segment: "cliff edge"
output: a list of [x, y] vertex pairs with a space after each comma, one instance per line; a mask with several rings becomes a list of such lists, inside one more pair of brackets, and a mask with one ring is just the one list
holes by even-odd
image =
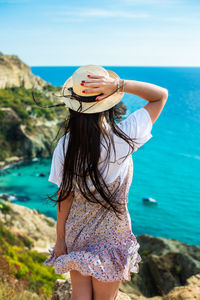
[[42, 86], [43, 87], [49, 84], [49, 83], [42, 79], [38, 76], [33, 75], [31, 71], [29, 66], [27, 65], [15, 55], [5, 55], [2, 53], [0, 53], [0, 88], [21, 87], [25, 87], [23, 88], [29, 89], [35, 86], [36, 89], [42, 90]]
[[[60, 91], [61, 87], [56, 87], [32, 73], [29, 66], [28, 66], [15, 55], [4, 55], [0, 52], [0, 129], [1, 127], [0, 136], [1, 149], [0, 154], [0, 169], [12, 163], [22, 160], [31, 159], [35, 157], [47, 157], [51, 155], [54, 147], [51, 143], [54, 139], [62, 122], [64, 122], [68, 115], [68, 109], [57, 107], [49, 109], [42, 107], [58, 104], [55, 100], [53, 93]], [[37, 103], [42, 106], [37, 106], [32, 97], [32, 89], [34, 86], [34, 93]]]

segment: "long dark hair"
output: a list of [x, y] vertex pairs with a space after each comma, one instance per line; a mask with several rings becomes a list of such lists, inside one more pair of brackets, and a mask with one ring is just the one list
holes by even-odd
[[[80, 191], [84, 198], [93, 203], [98, 203], [108, 210], [113, 210], [117, 217], [121, 220], [117, 214], [123, 214], [124, 205], [120, 210], [121, 204], [117, 202], [115, 197], [118, 190], [118, 186], [113, 193], [111, 192], [100, 172], [98, 168], [98, 164], [100, 156], [100, 147], [102, 137], [106, 142], [107, 155], [104, 162], [105, 166], [109, 163], [111, 145], [116, 155], [116, 152], [112, 132], [124, 140], [129, 144], [129, 152], [124, 158], [133, 153], [135, 146], [135, 141], [126, 135], [118, 126], [115, 121], [120, 119], [122, 113], [120, 105], [118, 104], [108, 110], [97, 113], [82, 113], [78, 111], [73, 111], [70, 107], [68, 117], [61, 126], [64, 128], [63, 141], [64, 164], [62, 172], [62, 182], [57, 192], [51, 196], [48, 194], [48, 199], [59, 204], [59, 211], [60, 209], [60, 202], [65, 200], [73, 190], [75, 181]], [[89, 188], [87, 182], [88, 175], [97, 192], [102, 197], [101, 201]], [[107, 130], [103, 125], [104, 117], [112, 131]], [[67, 152], [65, 147], [67, 134], [69, 134], [68, 137]], [[52, 198], [59, 191], [56, 201]], [[33, 93], [32, 93], [34, 101], [35, 101]]]

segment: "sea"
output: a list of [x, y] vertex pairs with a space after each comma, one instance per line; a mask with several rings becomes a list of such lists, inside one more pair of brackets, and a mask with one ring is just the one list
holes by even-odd
[[[123, 79], [144, 81], [161, 86], [168, 89], [168, 100], [162, 112], [154, 124], [151, 132], [153, 137], [137, 151], [133, 155], [133, 179], [129, 193], [128, 206], [132, 223], [132, 230], [135, 235], [144, 234], [159, 237], [175, 239], [191, 245], [200, 246], [200, 67], [166, 67], [102, 66], [107, 69], [115, 72]], [[0, 177], [0, 193], [10, 194], [10, 201], [34, 209], [38, 209], [46, 215], [56, 219], [56, 204], [45, 200], [57, 191], [57, 186], [48, 181], [51, 163], [51, 157], [47, 158], [37, 158], [2, 170]], [[66, 79], [80, 66], [47, 67], [35, 66], [30, 69], [36, 75], [56, 86], [62, 86]], [[147, 101], [137, 96], [126, 93], [122, 100], [128, 109], [124, 118], [134, 111], [145, 105]], [[157, 203], [147, 202], [142, 199], [149, 197], [155, 199]], [[44, 172], [44, 176], [39, 175]]]

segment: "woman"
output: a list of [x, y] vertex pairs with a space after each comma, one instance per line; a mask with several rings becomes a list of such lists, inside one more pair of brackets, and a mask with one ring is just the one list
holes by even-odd
[[[131, 281], [130, 272], [138, 273], [141, 258], [138, 252], [139, 245], [132, 231], [130, 216], [127, 207], [129, 190], [132, 180], [133, 171], [132, 154], [152, 137], [151, 130], [154, 123], [162, 111], [168, 97], [168, 91], [164, 88], [148, 83], [132, 80], [122, 80], [116, 73], [94, 65], [87, 65], [77, 69], [65, 83], [62, 90], [62, 99], [69, 109], [69, 119], [63, 135], [54, 150], [49, 181], [53, 182], [58, 185], [57, 208], [57, 237], [55, 245], [49, 250], [51, 254], [44, 264], [55, 267], [55, 273], [60, 274], [70, 272], [72, 287], [72, 300], [110, 300], [116, 299], [121, 281]], [[118, 105], [125, 92], [136, 95], [148, 101], [146, 105], [132, 113], [124, 120], [118, 124], [115, 122]]]

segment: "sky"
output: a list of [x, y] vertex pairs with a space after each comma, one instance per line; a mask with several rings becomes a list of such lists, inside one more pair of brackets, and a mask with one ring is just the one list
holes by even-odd
[[89, 64], [96, 64], [105, 66], [200, 66], [200, 0], [103, 0], [99, 1], [91, 0], [77, 0], [73, 1], [63, 0], [0, 0], [0, 50], [3, 54], [16, 55], [30, 66], [79, 66]]

